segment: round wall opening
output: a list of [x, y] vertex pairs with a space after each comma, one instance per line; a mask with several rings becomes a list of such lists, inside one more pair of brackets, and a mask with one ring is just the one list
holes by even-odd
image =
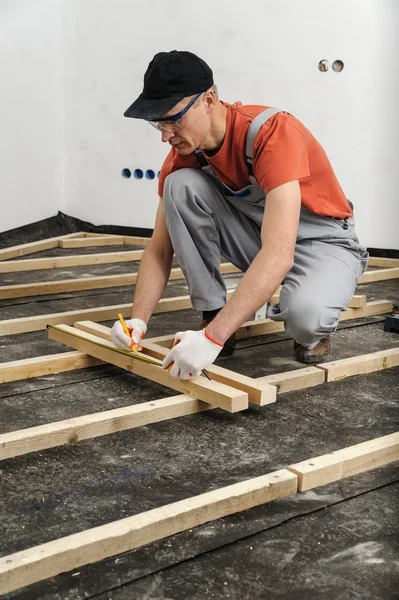
[[318, 67], [319, 71], [324, 72], [328, 71], [329, 67], [329, 63], [327, 59], [323, 59], [318, 63]]
[[152, 169], [148, 169], [145, 174], [146, 179], [151, 180], [153, 180], [155, 177], [155, 173]]
[[343, 70], [344, 66], [344, 65], [343, 61], [339, 60], [335, 60], [332, 65], [332, 69], [336, 72], [340, 72]]
[[123, 170], [122, 168], [121, 175], [124, 179], [125, 178], [129, 179], [131, 177], [131, 173], [130, 169], [126, 168], [124, 168]]
[[142, 179], [143, 177], [143, 171], [140, 169], [135, 169], [133, 174], [135, 179]]

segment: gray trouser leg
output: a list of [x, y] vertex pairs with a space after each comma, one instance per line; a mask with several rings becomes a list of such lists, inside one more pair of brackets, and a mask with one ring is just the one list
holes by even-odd
[[212, 178], [195, 169], [180, 169], [166, 177], [164, 191], [165, 217], [168, 230], [177, 259], [186, 278], [193, 307], [197, 310], [213, 310], [223, 307], [226, 301], [226, 288], [220, 272], [220, 260], [222, 255], [240, 269], [246, 271], [261, 247], [259, 226], [229, 203], [225, 198]]
[[[261, 247], [260, 232], [263, 208], [236, 198], [230, 201], [226, 199], [212, 178], [195, 169], [181, 169], [166, 177], [164, 195], [166, 223], [177, 258], [187, 280], [193, 307], [197, 310], [211, 310], [220, 308], [225, 304], [226, 290], [219, 268], [221, 254], [243, 271], [246, 271]], [[275, 321], [285, 321], [288, 334], [305, 347], [311, 347], [337, 327], [341, 310], [345, 309], [352, 296], [358, 280], [366, 265], [365, 260], [360, 260], [364, 251], [359, 245], [354, 231], [353, 220], [349, 219], [349, 228], [344, 230], [339, 222], [328, 218], [324, 219], [313, 215], [307, 216], [313, 226], [306, 225], [305, 218], [301, 219], [300, 228], [310, 239], [304, 239], [296, 243], [294, 265], [286, 276], [280, 298], [280, 303], [269, 308], [268, 316]], [[325, 236], [325, 241], [313, 238]]]
[[281, 292], [279, 305], [271, 306], [268, 311], [268, 316], [274, 321], [285, 321], [287, 333], [306, 348], [311, 348], [321, 339], [335, 330], [338, 324], [341, 311], [345, 309], [352, 297], [359, 279], [366, 265], [356, 254], [340, 246], [320, 241], [305, 240], [296, 244], [294, 265], [287, 275]]

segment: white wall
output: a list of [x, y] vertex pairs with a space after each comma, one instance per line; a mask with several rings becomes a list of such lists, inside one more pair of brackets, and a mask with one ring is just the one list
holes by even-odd
[[42, 219], [56, 214], [61, 205], [63, 186], [61, 149], [62, 145], [62, 135], [61, 56], [60, 51], [62, 24], [62, 0], [0, 0], [0, 170], [0, 231], [4, 231]]
[[[152, 227], [157, 204], [157, 181], [122, 179], [122, 168], [158, 171], [168, 148], [160, 142], [159, 134], [143, 122], [124, 118], [122, 113], [141, 91], [144, 71], [154, 54], [160, 50], [188, 49], [199, 54], [212, 66], [222, 99], [279, 106], [295, 114], [313, 131], [328, 153], [347, 196], [355, 203], [359, 237], [365, 245], [399, 249], [399, 241], [396, 233], [399, 147], [397, 42], [395, 36], [399, 13], [397, 0], [252, 0], [232, 6], [231, 0], [155, 0], [145, 3], [131, 0], [1, 0], [0, 5], [0, 42], [6, 49], [5, 88], [9, 93], [0, 96], [0, 118], [5, 118], [5, 135], [1, 136], [0, 156], [5, 175], [0, 178], [1, 203], [8, 203], [1, 213], [1, 230], [52, 215], [59, 208], [68, 214], [97, 223]], [[345, 61], [343, 72], [318, 72], [317, 63], [323, 59]]]
[[[68, 213], [96, 222], [152, 227], [157, 203], [156, 181], [123, 179], [120, 174], [123, 167], [158, 170], [167, 151], [154, 130], [142, 122], [123, 118], [122, 113], [141, 91], [144, 71], [155, 53], [162, 50], [188, 49], [199, 54], [212, 66], [222, 99], [279, 106], [292, 112], [310, 128], [326, 149], [347, 195], [355, 205], [359, 236], [368, 246], [398, 248], [399, 242], [395, 229], [395, 210], [397, 205], [398, 175], [397, 111], [394, 105], [398, 90], [397, 43], [394, 37], [399, 5], [395, 0], [254, 0], [232, 6], [231, 0], [156, 0], [146, 3], [129, 0], [69, 0], [64, 4], [65, 48], [66, 155], [66, 207]], [[342, 73], [318, 71], [317, 64], [323, 58], [344, 60], [345, 67]]]

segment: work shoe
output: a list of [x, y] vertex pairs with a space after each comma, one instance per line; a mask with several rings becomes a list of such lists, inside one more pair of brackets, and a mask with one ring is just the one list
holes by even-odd
[[318, 344], [312, 349], [306, 349], [300, 344], [294, 340], [294, 349], [295, 359], [300, 362], [308, 364], [312, 364], [316, 363], [323, 362], [328, 355], [330, 351], [331, 347], [331, 343], [330, 336], [326, 336], [320, 340]]
[[[236, 348], [236, 336], [235, 331], [226, 341], [221, 351], [218, 356], [218, 358], [231, 356], [234, 352]], [[212, 320], [203, 319], [197, 330], [202, 330], [206, 328]]]

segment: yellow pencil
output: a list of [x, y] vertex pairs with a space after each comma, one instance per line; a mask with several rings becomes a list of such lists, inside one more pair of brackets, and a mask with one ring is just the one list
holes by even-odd
[[[118, 316], [124, 331], [127, 336], [131, 339], [130, 331], [129, 330], [124, 319], [123, 315], [120, 313], [119, 312]], [[136, 352], [136, 347], [132, 339], [131, 342], [131, 347], [134, 352]]]

